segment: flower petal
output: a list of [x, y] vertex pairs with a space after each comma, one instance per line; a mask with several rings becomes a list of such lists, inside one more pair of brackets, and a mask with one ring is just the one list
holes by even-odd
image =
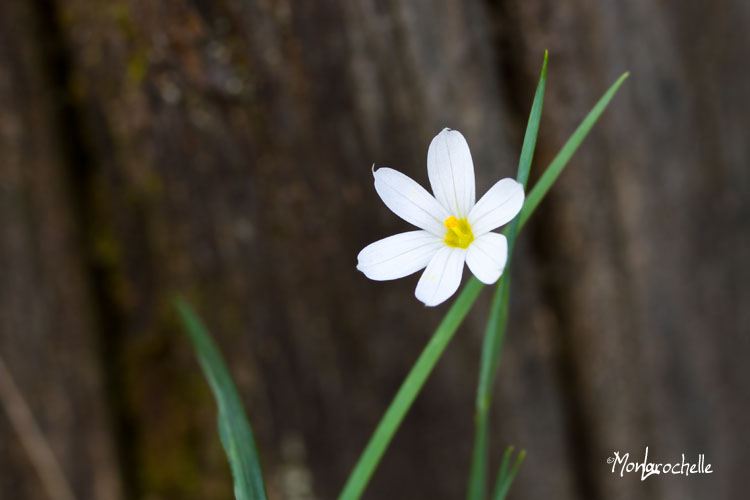
[[427, 160], [428, 174], [433, 193], [439, 202], [454, 216], [465, 219], [475, 202], [475, 180], [473, 163], [467, 142], [460, 132], [446, 128], [435, 137], [429, 146]]
[[524, 201], [524, 192], [521, 184], [510, 178], [506, 178], [497, 182], [476, 204], [471, 210], [468, 217], [475, 238], [505, 224], [514, 218], [520, 211]]
[[508, 251], [507, 240], [504, 235], [490, 232], [483, 235], [476, 239], [469, 247], [467, 251], [466, 263], [471, 271], [479, 280], [488, 285], [494, 284], [501, 276], [507, 260], [507, 255]]
[[395, 170], [388, 168], [382, 168], [373, 171], [375, 188], [380, 197], [389, 209], [406, 221], [420, 228], [428, 231], [442, 238], [446, 232], [444, 221], [449, 215], [436, 199], [419, 184], [407, 176]]
[[364, 273], [369, 279], [380, 281], [397, 279], [414, 273], [424, 268], [439, 249], [444, 246], [443, 240], [426, 231], [421, 230], [397, 234], [377, 241], [367, 246], [359, 253], [357, 269]]
[[416, 287], [415, 296], [427, 306], [435, 306], [443, 302], [453, 295], [460, 285], [463, 269], [467, 251], [459, 248], [453, 248], [445, 246], [438, 251], [429, 262]]

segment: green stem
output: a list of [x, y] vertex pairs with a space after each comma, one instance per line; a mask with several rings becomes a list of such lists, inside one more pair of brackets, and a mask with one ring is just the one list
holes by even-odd
[[[497, 285], [485, 330], [475, 406], [475, 433], [474, 444], [467, 496], [468, 500], [484, 500], [486, 495], [488, 467], [488, 447], [490, 394], [502, 346], [507, 319], [507, 311], [509, 299], [509, 273], [512, 255], [517, 234], [521, 225], [519, 216], [506, 228], [505, 233], [508, 243], [508, 255], [506, 263], [505, 274]], [[517, 180], [526, 188], [538, 134], [545, 91], [548, 54], [546, 51], [536, 92], [530, 113], [518, 166]]]
[[[486, 496], [489, 446], [489, 415], [493, 386], [499, 366], [499, 361], [506, 330], [509, 293], [510, 284], [507, 278], [517, 231], [515, 225], [520, 230], [540, 203], [611, 100], [622, 83], [629, 74], [625, 73], [612, 85], [585, 118], [547, 168], [526, 199], [520, 215], [506, 231], [508, 239], [508, 261], [506, 265], [506, 278], [498, 283], [486, 329], [481, 360], [475, 412], [475, 436], [468, 494], [468, 500], [484, 500]], [[534, 133], [534, 143], [529, 142], [533, 152], [536, 134], [534, 127], [534, 105], [527, 130], [527, 138], [524, 142], [524, 150], [530, 133]], [[528, 176], [528, 171], [522, 171], [526, 166], [522, 162], [519, 166], [519, 179], [522, 174]], [[540, 87], [544, 84], [540, 77]]]
[[472, 277], [457, 298], [399, 389], [393, 401], [381, 420], [339, 497], [340, 500], [358, 499], [363, 492], [381, 458], [408, 410], [452, 337], [484, 287], [476, 278]]

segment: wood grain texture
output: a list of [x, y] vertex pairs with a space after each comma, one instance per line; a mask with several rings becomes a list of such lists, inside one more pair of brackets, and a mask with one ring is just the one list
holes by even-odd
[[[121, 486], [127, 498], [231, 499], [231, 481], [216, 433], [212, 400], [170, 306], [173, 292], [186, 292], [219, 340], [243, 395], [259, 443], [271, 498], [334, 498], [393, 394], [445, 310], [423, 308], [412, 295], [416, 277], [389, 283], [370, 282], [355, 270], [356, 253], [371, 241], [408, 228], [379, 202], [372, 185], [371, 163], [397, 168], [426, 185], [425, 155], [430, 138], [445, 125], [462, 131], [471, 145], [480, 195], [498, 178], [513, 175], [544, 49], [550, 50], [549, 81], [532, 179], [546, 165], [606, 87], [627, 69], [632, 75], [519, 239], [509, 326], [491, 428], [494, 464], [508, 443], [529, 450], [511, 495], [517, 498], [738, 498], [745, 492], [742, 464], [750, 463], [748, 422], [750, 370], [743, 360], [748, 351], [750, 215], [748, 169], [748, 10], [743, 2], [553, 1], [457, 2], [314, 2], [136, 0], [108, 2], [35, 0], [29, 8], [2, 5], [5, 44], [0, 52], [0, 109], [3, 155], [16, 159], [3, 166], [2, 259], [2, 355], [12, 361], [31, 394], [47, 379], [59, 381], [36, 400], [63, 457], [70, 438], [97, 448], [103, 473], [94, 480], [83, 464], [65, 466], [80, 498], [116, 498]], [[374, 477], [366, 498], [461, 498], [467, 485], [479, 351], [489, 293], [485, 293], [424, 389]], [[616, 449], [640, 457], [646, 445], [656, 460], [705, 453], [717, 473], [697, 478], [622, 478], [611, 475], [606, 460]], [[33, 472], [1, 419], [11, 474], [0, 477], [0, 496], [41, 498]], [[66, 347], [72, 364], [62, 368], [35, 355], [41, 345], [46, 356]], [[14, 343], [13, 331], [33, 317], [37, 335]]]
[[48, 498], [22, 436], [15, 434], [9, 420], [13, 408], [28, 406], [34, 414], [35, 423], [77, 498], [120, 498], [120, 476], [107, 408], [99, 349], [96, 314], [89, 293], [79, 237], [66, 187], [66, 157], [55, 118], [63, 89], [51, 88], [45, 61], [46, 52], [33, 9], [25, 2], [5, 2], [0, 7], [0, 225], [0, 353], [11, 379], [23, 401], [3, 400], [0, 411], [0, 494], [2, 498], [35, 500]]

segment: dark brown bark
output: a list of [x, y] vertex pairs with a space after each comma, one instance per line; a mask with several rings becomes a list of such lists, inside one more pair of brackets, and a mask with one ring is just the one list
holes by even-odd
[[47, 498], [41, 479], [47, 473], [31, 466], [37, 450], [28, 448], [29, 438], [13, 432], [9, 415], [19, 408], [29, 408], [52, 450], [77, 498], [120, 498], [120, 477], [112, 441], [98, 341], [97, 316], [81, 255], [83, 250], [73, 210], [66, 192], [67, 156], [56, 118], [64, 105], [65, 89], [50, 86], [54, 68], [48, 67], [52, 55], [35, 10], [25, 2], [10, 2], [0, 5], [0, 198], [0, 354], [4, 365], [3, 382], [17, 387], [21, 401], [13, 399], [4, 391], [0, 423], [0, 497], [12, 499]]
[[[532, 176], [538, 176], [595, 101], [623, 70], [632, 75], [520, 238], [513, 278], [512, 311], [492, 422], [493, 465], [507, 443], [528, 449], [528, 458], [512, 490], [516, 498], [737, 498], [746, 493], [742, 466], [750, 462], [748, 368], [750, 193], [748, 178], [749, 11], [742, 1], [700, 2], [452, 2], [446, 6], [406, 2], [120, 1], [40, 0], [0, 4], [0, 176], [1, 350], [80, 498], [231, 498], [231, 483], [216, 431], [213, 402], [171, 308], [172, 294], [183, 291], [204, 317], [226, 354], [255, 428], [271, 498], [295, 498], [293, 488], [310, 488], [317, 498], [334, 498], [382, 413], [446, 308], [425, 309], [412, 297], [416, 279], [371, 283], [355, 270], [356, 254], [365, 244], [408, 227], [382, 205], [372, 187], [370, 164], [390, 165], [426, 184], [425, 155], [430, 138], [445, 125], [463, 131], [472, 149], [480, 194], [497, 178], [513, 175], [544, 48], [551, 52], [542, 128]], [[374, 477], [366, 498], [462, 498], [467, 481], [479, 350], [489, 295], [486, 291], [428, 382]], [[710, 476], [638, 478], [613, 476], [605, 460], [617, 449], [640, 458], [646, 445], [656, 461], [705, 453], [716, 472]], [[0, 497], [46, 498], [22, 447], [0, 411]]]

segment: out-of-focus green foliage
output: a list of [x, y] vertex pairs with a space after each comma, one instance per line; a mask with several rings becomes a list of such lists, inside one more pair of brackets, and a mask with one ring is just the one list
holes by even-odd
[[231, 467], [234, 480], [234, 488], [236, 500], [267, 500], [259, 458], [251, 427], [246, 416], [239, 394], [219, 351], [206, 328], [188, 303], [179, 296], [174, 302], [179, 313], [186, 331], [192, 342], [201, 367], [215, 397], [218, 408], [218, 425], [220, 437]]

